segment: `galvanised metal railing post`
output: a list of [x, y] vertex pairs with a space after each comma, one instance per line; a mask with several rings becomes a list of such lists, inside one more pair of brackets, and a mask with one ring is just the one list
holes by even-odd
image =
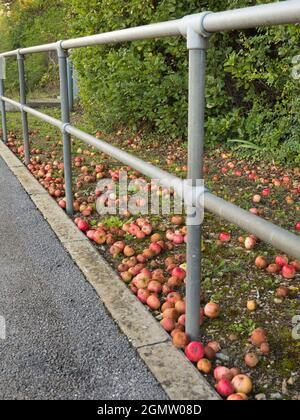
[[61, 110], [61, 115], [63, 126], [62, 132], [63, 134], [63, 143], [64, 165], [65, 190], [66, 196], [66, 208], [67, 214], [72, 215], [73, 213], [73, 203], [72, 180], [72, 167], [71, 146], [71, 142], [70, 135], [65, 131], [66, 126], [70, 124], [70, 111], [69, 106], [68, 83], [67, 57], [68, 55], [67, 51], [61, 47], [61, 40], [57, 44], [57, 51], [59, 64], [60, 86]]
[[[188, 129], [188, 179], [192, 186], [196, 186], [199, 182], [203, 182], [203, 168], [204, 134], [205, 94], [205, 84], [206, 50], [208, 47], [208, 35], [203, 29], [203, 36], [196, 33], [192, 27], [188, 27], [187, 32], [187, 47], [189, 51], [189, 106]], [[201, 220], [198, 219], [204, 209], [196, 209], [188, 208], [187, 215], [187, 270], [186, 293], [186, 332], [191, 340], [198, 340], [200, 329], [200, 297], [201, 275], [201, 242], [202, 232]], [[202, 21], [207, 14], [203, 13]]]
[[[26, 89], [25, 72], [24, 57], [18, 49], [17, 53], [17, 57], [19, 74], [19, 80], [20, 102], [23, 107], [26, 105]], [[23, 132], [24, 150], [25, 159], [25, 163], [27, 166], [30, 162], [30, 146], [29, 142], [28, 121], [28, 117], [26, 112], [22, 108], [21, 112]]]
[[74, 95], [73, 76], [73, 65], [71, 60], [69, 59], [71, 58], [67, 58], [68, 79], [68, 92], [69, 104], [69, 108], [70, 112], [72, 112], [74, 108]]
[[[2, 124], [2, 138], [4, 143], [6, 143], [8, 138], [7, 130], [7, 126], [6, 109], [5, 101], [1, 100], [1, 106]], [[0, 80], [0, 96], [4, 96], [5, 93], [4, 80], [2, 77]]]

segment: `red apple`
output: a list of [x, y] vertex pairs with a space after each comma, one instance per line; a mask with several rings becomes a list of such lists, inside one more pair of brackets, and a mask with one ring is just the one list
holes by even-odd
[[173, 277], [177, 278], [182, 281], [183, 280], [185, 279], [186, 275], [186, 271], [180, 267], [175, 267], [172, 271], [172, 277]]
[[231, 380], [233, 377], [232, 373], [229, 368], [228, 368], [224, 366], [219, 366], [214, 369], [214, 377], [218, 383], [221, 379], [225, 378], [229, 380]]
[[151, 280], [148, 285], [148, 290], [153, 293], [160, 293], [162, 289], [162, 287], [161, 283], [155, 280]]
[[156, 295], [154, 294], [153, 294], [148, 297], [146, 302], [150, 309], [154, 310], [158, 310], [159, 309], [161, 305], [160, 301]]
[[197, 363], [198, 361], [204, 357], [204, 347], [201, 343], [196, 341], [192, 341], [187, 345], [185, 349], [185, 353], [188, 359], [193, 362]]
[[222, 379], [221, 379], [215, 387], [217, 391], [221, 396], [226, 397], [234, 393], [234, 388], [232, 384], [228, 379], [224, 378]]
[[150, 295], [150, 291], [145, 289], [138, 289], [137, 294], [137, 298], [144, 304], [148, 303], [147, 302], [147, 298], [148, 299]]
[[268, 188], [266, 188], [262, 190], [262, 194], [265, 198], [266, 197], [270, 195], [270, 189]]
[[296, 273], [296, 270], [294, 266], [290, 264], [287, 264], [282, 267], [282, 276], [287, 279], [291, 279], [295, 277]]
[[98, 231], [98, 230], [94, 232], [93, 239], [96, 243], [100, 245], [105, 243], [107, 238], [106, 235], [107, 234], [103, 231]]
[[266, 268], [268, 269], [266, 269], [268, 273], [272, 274], [277, 273], [281, 270], [280, 269], [279, 265], [275, 264], [271, 264]]
[[184, 237], [180, 234], [176, 234], [176, 232], [173, 236], [173, 240], [174, 244], [182, 244], [184, 241]]
[[219, 240], [222, 242], [228, 242], [231, 240], [231, 236], [230, 233], [224, 232], [223, 232], [219, 234]]
[[182, 300], [182, 297], [180, 293], [176, 292], [170, 292], [167, 296], [167, 301], [175, 304], [177, 301]]
[[155, 255], [159, 255], [161, 253], [162, 249], [160, 245], [156, 242], [154, 242], [150, 244], [149, 249], [154, 252]]
[[58, 203], [59, 205], [62, 209], [66, 209], [66, 202], [63, 198], [61, 201], [60, 199]]
[[88, 223], [82, 219], [79, 219], [78, 223], [77, 225], [80, 230], [84, 232], [86, 232], [90, 228]]
[[283, 267], [284, 265], [288, 264], [288, 260], [287, 256], [278, 255], [280, 256], [276, 256], [275, 261], [275, 262], [279, 267]]
[[242, 397], [243, 396], [237, 393], [233, 394], [232, 394], [228, 396], [227, 400], [244, 400], [244, 398]]
[[171, 332], [175, 329], [176, 325], [175, 321], [173, 319], [167, 318], [165, 318], [160, 321], [161, 326], [166, 330], [164, 331]]

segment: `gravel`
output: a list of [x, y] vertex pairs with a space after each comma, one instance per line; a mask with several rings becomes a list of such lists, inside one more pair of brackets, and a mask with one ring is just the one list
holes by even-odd
[[6, 319], [6, 340], [0, 339], [0, 399], [79, 399], [118, 400], [167, 399], [166, 394], [107, 312], [97, 295], [73, 262], [17, 180], [0, 157], [0, 315]]

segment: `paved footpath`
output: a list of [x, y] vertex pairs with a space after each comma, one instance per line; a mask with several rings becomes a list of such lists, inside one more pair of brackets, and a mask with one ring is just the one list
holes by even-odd
[[1, 339], [0, 330], [0, 399], [116, 399], [167, 399], [166, 395], [105, 309], [95, 292], [75, 265], [35, 206], [0, 157], [0, 316], [4, 317], [6, 322], [6, 340]]

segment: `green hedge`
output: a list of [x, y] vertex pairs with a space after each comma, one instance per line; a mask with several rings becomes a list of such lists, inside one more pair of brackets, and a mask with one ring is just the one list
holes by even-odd
[[[300, 162], [299, 129], [299, 83], [291, 77], [292, 57], [299, 54], [299, 27], [293, 25], [215, 35], [211, 38], [208, 56], [207, 87], [207, 142], [212, 145], [230, 140], [241, 140], [246, 143], [229, 143], [239, 145], [243, 153], [268, 155], [277, 160], [288, 159], [295, 162]], [[121, 126], [128, 126], [134, 129], [147, 127], [159, 135], [186, 139], [187, 101], [187, 53], [184, 40], [176, 38], [163, 39], [77, 50], [72, 54], [79, 74], [81, 98], [90, 120], [100, 129], [113, 130]], [[184, 1], [176, 0], [128, 0], [124, 3], [117, 0], [72, 0], [71, 32], [74, 37], [181, 17], [187, 14], [207, 10], [215, 11], [264, 3], [273, 1], [233, 0], [229, 2], [221, 0]]]
[[[208, 53], [206, 142], [212, 146], [229, 141], [229, 145], [240, 148], [242, 154], [261, 155], [280, 161], [300, 162], [299, 121], [300, 82], [291, 77], [293, 57], [300, 54], [300, 26], [291, 25], [226, 34], [216, 34], [212, 36]], [[178, 38], [163, 39], [73, 50], [72, 56], [79, 75], [80, 97], [88, 120], [95, 128], [111, 132], [121, 127], [129, 127], [132, 131], [142, 129], [162, 138], [166, 137], [187, 139], [187, 80], [188, 56], [184, 39]], [[187, 14], [207, 10], [215, 11], [272, 2], [274, 0], [188, 0], [127, 0], [122, 2], [115, 0], [13, 0], [0, 7], [5, 13], [0, 15], [0, 49], [4, 50], [48, 42], [72, 36], [81, 36], [181, 17]], [[57, 67], [50, 55], [37, 54], [27, 58], [28, 90], [35, 90], [50, 84], [53, 80], [57, 80]], [[12, 89], [18, 89], [15, 63], [9, 59], [7, 86]]]

